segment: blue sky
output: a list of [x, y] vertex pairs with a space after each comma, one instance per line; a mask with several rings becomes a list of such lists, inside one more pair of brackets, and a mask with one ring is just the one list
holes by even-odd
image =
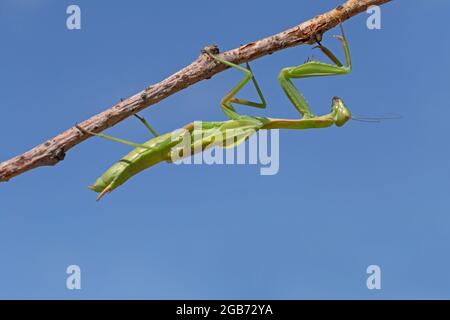
[[[396, 1], [382, 7], [382, 30], [368, 30], [366, 24], [367, 14], [362, 14], [345, 23], [355, 70], [348, 76], [301, 80], [296, 82], [317, 114], [329, 112], [331, 96], [340, 95], [355, 115], [401, 114], [404, 118], [373, 124], [352, 121], [344, 127], [320, 130], [280, 132], [280, 170], [276, 176], [261, 176], [255, 165], [177, 166], [162, 164], [141, 173], [97, 204], [94, 193], [86, 188], [108, 167], [131, 149], [125, 146], [93, 138], [71, 150], [60, 165], [30, 171], [0, 186], [0, 298], [227, 299], [333, 299], [450, 298], [450, 213], [447, 195], [450, 189], [450, 149], [448, 145], [450, 41], [445, 35], [450, 2], [444, 0]], [[343, 2], [339, 1], [227, 1], [227, 8], [213, 1], [194, 2], [2, 0], [0, 4], [0, 99], [1, 103], [0, 160], [5, 160], [24, 151], [167, 76], [193, 61], [204, 46], [215, 42], [224, 50], [279, 32]], [[228, 89], [243, 76], [230, 69], [177, 94], [142, 112], [159, 132], [167, 132], [194, 120], [226, 120], [217, 104]], [[239, 109], [241, 113], [293, 118], [298, 116], [277, 83], [277, 72], [283, 67], [302, 64], [311, 53], [311, 47], [303, 46], [282, 51], [251, 63], [268, 103], [267, 111]], [[150, 134], [134, 119], [128, 119], [106, 132], [133, 141], [146, 141]], [[82, 30], [70, 31], [66, 28], [66, 7], [72, 3], [82, 7]], [[76, 263], [82, 270], [82, 290], [66, 289], [66, 267]], [[381, 290], [366, 289], [366, 267], [375, 264], [381, 266]], [[324, 43], [342, 56], [337, 42], [330, 37], [339, 30], [326, 33]], [[251, 89], [243, 91], [243, 96], [255, 97]]]

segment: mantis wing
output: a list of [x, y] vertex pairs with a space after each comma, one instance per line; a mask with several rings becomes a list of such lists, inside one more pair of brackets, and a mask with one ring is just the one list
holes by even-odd
[[192, 146], [194, 148], [202, 145], [203, 150], [215, 146], [219, 146], [225, 148], [232, 148], [237, 146], [243, 142], [249, 137], [258, 131], [263, 125], [262, 121], [252, 118], [242, 118], [240, 119], [232, 120], [222, 123], [219, 125], [210, 129], [202, 130], [202, 141], [194, 140]]

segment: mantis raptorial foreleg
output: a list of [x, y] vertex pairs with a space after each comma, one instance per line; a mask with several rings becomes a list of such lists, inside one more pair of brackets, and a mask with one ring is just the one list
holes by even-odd
[[[254, 76], [248, 63], [246, 63], [246, 69], [240, 66], [222, 59], [219, 55], [215, 55], [208, 51], [206, 51], [211, 57], [220, 62], [243, 72], [246, 74], [244, 78], [223, 97], [220, 104], [223, 111], [230, 119], [238, 119], [240, 116], [236, 111], [232, 105], [232, 103], [254, 107], [259, 108], [266, 108], [266, 102], [261, 90]], [[261, 100], [259, 103], [237, 98], [235, 97], [238, 92], [245, 86], [250, 79], [251, 79], [257, 91], [258, 95]]]
[[[284, 68], [280, 72], [278, 78], [280, 84], [289, 99], [302, 116], [304, 120], [309, 119], [317, 118], [311, 111], [307, 102], [303, 96], [293, 84], [291, 79], [346, 74], [351, 71], [351, 59], [349, 50], [342, 25], [341, 27], [342, 36], [335, 36], [340, 40], [343, 47], [347, 66], [344, 66], [334, 54], [327, 48], [319, 43], [317, 47], [335, 64], [330, 64], [317, 61], [309, 61], [302, 65]], [[219, 56], [207, 51], [210, 56], [216, 60], [246, 73], [246, 76], [234, 87], [224, 97], [221, 102], [221, 106], [225, 114], [232, 119], [237, 119], [241, 116], [236, 112], [231, 103], [241, 104], [265, 109], [266, 103], [256, 80], [251, 71], [249, 65], [245, 68], [225, 60]], [[234, 97], [251, 78], [261, 99], [262, 103], [256, 103]], [[329, 118], [320, 118], [317, 122], [318, 127], [331, 125], [334, 121], [324, 121]], [[289, 120], [289, 128], [296, 129], [296, 120]], [[344, 104], [338, 97], [333, 100], [333, 105]], [[303, 122], [298, 125], [298, 128], [303, 128]]]
[[[341, 35], [335, 35], [334, 37], [338, 39], [341, 43], [342, 44], [347, 65], [351, 70], [351, 68], [352, 63], [351, 62], [351, 58], [349, 50], [349, 48], [342, 25], [340, 25], [341, 33]], [[320, 48], [323, 53], [334, 63], [341, 68], [343, 65], [335, 55], [327, 48], [320, 43], [322, 42], [318, 42], [318, 46], [314, 47], [315, 48]]]
[[342, 36], [336, 36], [341, 42], [343, 47], [346, 60], [348, 66], [344, 66], [329, 49], [319, 44], [317, 47], [332, 61], [335, 63], [334, 65], [317, 61], [309, 61], [302, 65], [291, 67], [283, 68], [280, 72], [278, 76], [279, 83], [289, 99], [302, 116], [306, 119], [315, 117], [311, 111], [308, 104], [303, 96], [294, 85], [290, 79], [295, 78], [301, 78], [348, 74], [351, 70], [351, 58], [347, 42], [344, 33], [342, 25], [341, 26]]

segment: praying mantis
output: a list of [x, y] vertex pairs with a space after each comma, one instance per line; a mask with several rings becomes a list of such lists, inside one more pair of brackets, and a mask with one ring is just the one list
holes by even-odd
[[[94, 133], [77, 126], [81, 132], [93, 135], [134, 147], [135, 149], [129, 153], [111, 167], [88, 188], [98, 193], [97, 201], [101, 199], [105, 194], [109, 193], [143, 170], [163, 161], [172, 162], [173, 151], [186, 135], [193, 137], [200, 135], [201, 139], [191, 139], [190, 149], [194, 152], [200, 152], [210, 147], [217, 146], [232, 148], [243, 142], [259, 130], [282, 129], [294, 129], [294, 130], [330, 127], [334, 124], [340, 128], [353, 116], [340, 97], [332, 97], [331, 113], [319, 116], [313, 114], [306, 100], [293, 84], [292, 79], [348, 74], [352, 69], [351, 58], [348, 43], [345, 36], [342, 24], [340, 24], [341, 34], [335, 36], [341, 43], [344, 53], [346, 65], [342, 64], [338, 58], [327, 48], [317, 41], [317, 46], [333, 63], [328, 63], [312, 60], [298, 66], [282, 68], [278, 76], [279, 84], [295, 108], [302, 117], [298, 119], [283, 119], [255, 116], [239, 115], [232, 104], [249, 106], [262, 109], [266, 108], [266, 101], [248, 63], [245, 68], [241, 66], [230, 62], [210, 50], [205, 49], [205, 53], [217, 62], [221, 63], [240, 71], [245, 74], [244, 78], [223, 97], [220, 104], [222, 110], [229, 120], [213, 122], [193, 122], [186, 125], [182, 128], [159, 136], [144, 117], [134, 114], [155, 137], [142, 144], [132, 142], [101, 134]], [[237, 93], [251, 80], [261, 101], [257, 102], [236, 98]]]

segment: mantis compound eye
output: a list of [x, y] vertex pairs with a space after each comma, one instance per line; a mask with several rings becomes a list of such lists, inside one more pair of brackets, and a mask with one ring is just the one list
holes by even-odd
[[332, 112], [334, 113], [335, 117], [335, 124], [339, 127], [343, 126], [350, 118], [351, 120], [351, 114], [350, 110], [346, 107], [343, 101], [343, 100], [338, 97], [333, 97], [332, 104]]

